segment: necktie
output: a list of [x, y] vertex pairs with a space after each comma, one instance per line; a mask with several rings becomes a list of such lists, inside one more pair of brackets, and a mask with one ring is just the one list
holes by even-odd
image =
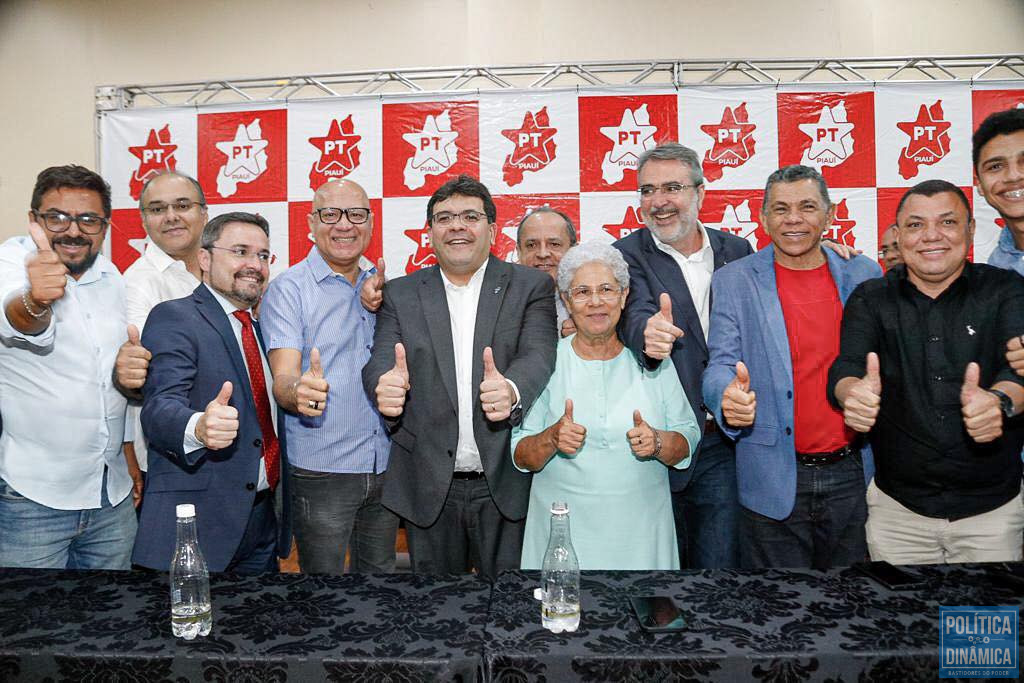
[[252, 319], [248, 311], [239, 310], [232, 313], [242, 324], [242, 346], [248, 368], [256, 411], [262, 434], [262, 450], [269, 486], [273, 490], [278, 483], [280, 474], [279, 459], [279, 443], [274, 431], [261, 354], [253, 329]]

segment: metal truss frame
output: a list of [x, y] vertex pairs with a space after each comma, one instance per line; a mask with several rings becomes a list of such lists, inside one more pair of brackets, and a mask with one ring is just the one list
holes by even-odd
[[230, 78], [151, 84], [106, 85], [95, 88], [96, 113], [134, 109], [183, 106], [194, 107], [270, 103], [352, 96], [411, 96], [428, 94], [465, 95], [483, 91], [623, 88], [627, 89], [678, 88], [689, 86], [785, 85], [790, 84], [817, 85], [872, 84], [882, 82], [987, 82], [1024, 80], [1024, 54], [989, 55], [798, 59], [685, 59], [573, 62], [500, 66], [473, 66], [385, 69], [301, 75]]

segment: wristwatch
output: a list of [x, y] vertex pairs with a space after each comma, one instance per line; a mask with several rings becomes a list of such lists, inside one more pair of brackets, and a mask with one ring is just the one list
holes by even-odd
[[994, 394], [999, 399], [1002, 412], [1005, 418], [1012, 418], [1015, 413], [1012, 399], [1002, 391], [994, 389], [988, 389], [989, 393]]

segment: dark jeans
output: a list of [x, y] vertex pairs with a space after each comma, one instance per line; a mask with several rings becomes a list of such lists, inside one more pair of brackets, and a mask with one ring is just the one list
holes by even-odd
[[430, 527], [419, 527], [406, 520], [411, 565], [414, 573], [431, 574], [464, 574], [476, 569], [481, 576], [493, 580], [501, 571], [519, 568], [526, 520], [511, 521], [503, 517], [493, 502], [486, 480], [455, 480], [452, 484], [438, 520]]
[[672, 493], [673, 511], [675, 519], [681, 568], [734, 568], [739, 566], [738, 541], [738, 526], [740, 514], [737, 485], [734, 447], [718, 433], [705, 434], [699, 447], [692, 477], [684, 490]]
[[382, 474], [364, 473], [324, 473], [291, 467], [291, 491], [294, 532], [298, 548], [300, 569], [306, 573], [340, 574], [344, 572], [346, 552], [351, 544], [349, 571], [356, 573], [392, 573], [395, 567], [395, 544], [399, 518], [381, 505]]
[[865, 559], [867, 554], [865, 524], [867, 516], [866, 493], [862, 462], [859, 453], [847, 457], [835, 464], [817, 467], [797, 465], [797, 488], [794, 509], [786, 520], [775, 520], [744, 508], [741, 529], [743, 567], [807, 568], [824, 569], [834, 566], [846, 566]]

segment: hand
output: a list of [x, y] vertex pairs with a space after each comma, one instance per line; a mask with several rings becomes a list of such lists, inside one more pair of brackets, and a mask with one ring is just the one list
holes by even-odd
[[564, 338], [578, 332], [574, 322], [571, 318], [567, 318], [562, 324], [560, 330], [560, 336]]
[[964, 422], [967, 432], [976, 443], [987, 443], [999, 438], [1002, 434], [1003, 415], [999, 398], [995, 395], [979, 387], [980, 369], [978, 363], [972, 362], [967, 366], [961, 390], [960, 397]]
[[566, 399], [564, 415], [552, 426], [552, 436], [553, 446], [556, 451], [569, 455], [575, 455], [583, 445], [586, 437], [586, 429], [583, 425], [573, 422], [573, 404], [571, 399]]
[[1020, 376], [1024, 376], [1024, 344], [1021, 343], [1024, 339], [1024, 335], [1012, 338], [1006, 344], [1007, 351], [1006, 356], [1007, 361], [1013, 370]]
[[129, 441], [123, 444], [127, 469], [133, 484], [131, 492], [134, 508], [138, 509], [141, 505], [144, 488], [144, 479], [143, 474], [139, 466], [133, 443]]
[[753, 425], [756, 414], [756, 393], [750, 390], [750, 384], [749, 373], [744, 363], [740, 360], [736, 365], [736, 373], [733, 380], [724, 390], [721, 404], [723, 416], [728, 425], [735, 428], [745, 428]]
[[671, 297], [666, 293], [662, 293], [659, 298], [660, 310], [648, 319], [644, 331], [644, 354], [653, 359], [664, 360], [670, 356], [674, 342], [684, 334], [682, 330], [673, 324]]
[[863, 254], [862, 250], [828, 239], [821, 241], [821, 246], [829, 249], [845, 260], [849, 260], [855, 256]]
[[382, 292], [385, 281], [385, 262], [383, 258], [380, 258], [377, 263], [377, 273], [367, 278], [362, 285], [360, 293], [360, 300], [364, 308], [368, 311], [375, 312], [380, 308], [382, 301]]
[[480, 388], [480, 399], [485, 416], [489, 421], [496, 422], [507, 419], [510, 415], [512, 406], [515, 400], [514, 392], [511, 386], [494, 364], [492, 351], [490, 347], [486, 347], [483, 352], [484, 373]]
[[636, 457], [652, 457], [655, 453], [656, 441], [655, 430], [647, 423], [643, 419], [639, 410], [634, 410], [633, 415], [634, 427], [628, 431], [626, 435], [633, 453]]
[[239, 426], [238, 413], [236, 408], [228, 404], [232, 393], [232, 383], [226, 380], [217, 396], [209, 404], [197, 423], [195, 430], [195, 436], [210, 450], [218, 450], [230, 446], [236, 438]]
[[377, 399], [378, 410], [383, 416], [395, 418], [403, 413], [407, 393], [410, 389], [410, 377], [406, 362], [406, 357], [404, 346], [400, 343], [395, 344], [395, 363], [392, 369], [380, 377], [375, 391]]
[[61, 261], [50, 245], [42, 228], [37, 223], [31, 222], [29, 226], [29, 233], [38, 250], [26, 258], [26, 271], [29, 289], [29, 296], [32, 302], [40, 309], [48, 307], [55, 301], [64, 296], [67, 280], [68, 269]]
[[309, 368], [301, 376], [296, 386], [296, 409], [299, 414], [311, 417], [317, 417], [323, 414], [328, 399], [329, 383], [325, 380], [318, 348], [313, 347], [310, 352], [310, 361]]
[[876, 353], [872, 352], [867, 354], [866, 361], [866, 375], [851, 386], [843, 404], [844, 420], [848, 427], [858, 432], [866, 433], [874, 426], [879, 411], [882, 386], [879, 367], [879, 359]]
[[118, 352], [115, 363], [116, 380], [119, 385], [126, 389], [140, 389], [144, 384], [147, 378], [149, 361], [152, 357], [150, 352], [141, 345], [140, 336], [137, 326], [127, 325], [128, 340], [122, 344]]

